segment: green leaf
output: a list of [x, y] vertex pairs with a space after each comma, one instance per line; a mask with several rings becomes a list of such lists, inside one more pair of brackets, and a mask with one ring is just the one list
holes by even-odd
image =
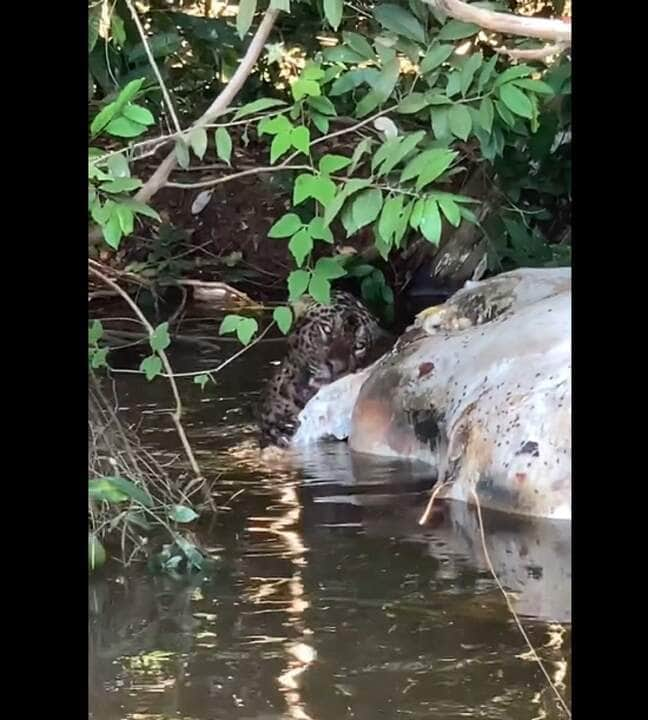
[[294, 100], [297, 101], [304, 97], [321, 95], [321, 89], [318, 81], [299, 78], [291, 85], [291, 90]]
[[403, 202], [403, 196], [399, 194], [395, 197], [388, 198], [384, 203], [378, 224], [378, 231], [380, 236], [390, 245], [402, 210]]
[[465, 141], [466, 141], [472, 129], [472, 118], [467, 108], [464, 105], [458, 104], [451, 107], [448, 114], [449, 128], [453, 135]]
[[219, 327], [219, 335], [227, 334], [233, 332], [235, 332], [242, 318], [242, 316], [235, 314], [227, 314], [223, 319]]
[[293, 147], [307, 155], [309, 154], [310, 142], [310, 131], [304, 126], [295, 127], [291, 132], [291, 142]]
[[176, 159], [180, 167], [184, 169], [188, 168], [190, 164], [190, 158], [189, 151], [188, 147], [186, 143], [182, 138], [177, 138], [175, 145], [175, 151]]
[[291, 148], [292, 144], [291, 132], [285, 132], [276, 135], [273, 139], [271, 146], [270, 161], [273, 164], [284, 154]]
[[231, 166], [232, 141], [229, 133], [225, 127], [218, 127], [215, 132], [215, 139], [217, 155], [221, 160]]
[[404, 114], [413, 114], [428, 106], [429, 102], [425, 93], [414, 92], [405, 97], [403, 101], [399, 105], [397, 109], [398, 112]]
[[376, 176], [380, 177], [386, 175], [397, 165], [408, 156], [416, 146], [425, 136], [425, 131], [417, 131], [404, 137], [398, 138], [399, 142], [395, 148], [391, 149], [380, 169]]
[[356, 265], [349, 269], [348, 274], [349, 277], [358, 277], [360, 278], [365, 277], [371, 273], [374, 269], [372, 265], [364, 264], [359, 264], [361, 265]]
[[427, 74], [444, 63], [453, 53], [455, 49], [454, 45], [442, 44], [440, 45], [435, 45], [427, 52], [420, 65], [420, 70], [422, 74]]
[[533, 106], [526, 94], [512, 83], [508, 83], [500, 87], [498, 93], [501, 100], [512, 113], [525, 118], [533, 118]]
[[363, 56], [349, 48], [344, 46], [335, 46], [337, 47], [327, 48], [323, 53], [324, 58], [329, 62], [352, 63], [360, 63], [366, 61]]
[[351, 159], [345, 156], [330, 154], [326, 154], [319, 160], [319, 169], [321, 173], [328, 175], [346, 167], [351, 163]]
[[437, 106], [450, 105], [454, 102], [445, 95], [434, 92], [428, 91], [428, 101], [430, 105]]
[[337, 279], [346, 275], [346, 271], [340, 264], [340, 262], [333, 258], [327, 257], [323, 257], [318, 259], [314, 269], [313, 274], [329, 280]]
[[158, 375], [159, 375], [162, 369], [162, 363], [160, 358], [156, 355], [150, 355], [141, 362], [139, 369], [145, 374], [147, 380], [150, 381], [154, 379]]
[[103, 192], [112, 193], [130, 192], [139, 188], [143, 184], [138, 178], [123, 177], [102, 184], [100, 188]]
[[397, 34], [420, 43], [425, 43], [425, 32], [423, 27], [413, 14], [401, 7], [397, 5], [389, 3], [385, 3], [374, 8], [374, 17], [384, 28]]
[[482, 126], [487, 132], [491, 133], [494, 116], [494, 106], [492, 100], [487, 97], [482, 100], [479, 111], [480, 122]]
[[514, 79], [513, 84], [518, 87], [531, 91], [537, 94], [555, 95], [553, 88], [545, 82], [539, 80], [527, 78], [515, 80]]
[[128, 235], [132, 233], [134, 228], [134, 213], [126, 206], [119, 203], [116, 207], [115, 211], [119, 220], [120, 226], [124, 235]]
[[138, 136], [146, 131], [146, 126], [122, 116], [123, 117], [118, 117], [110, 121], [105, 128], [106, 132], [117, 137], [129, 138]]
[[130, 177], [130, 170], [128, 162], [124, 155], [121, 153], [112, 156], [107, 159], [107, 166], [113, 178], [117, 179], [122, 178]]
[[308, 285], [308, 293], [318, 302], [326, 305], [330, 304], [331, 298], [330, 294], [331, 290], [331, 285], [329, 280], [323, 276], [319, 275], [313, 274]]
[[124, 26], [124, 22], [121, 17], [118, 16], [114, 10], [111, 17], [111, 30], [112, 36], [114, 40], [119, 46], [123, 46], [126, 41], [126, 35]]
[[323, 135], [329, 133], [329, 119], [325, 116], [318, 113], [313, 112], [311, 115], [312, 122], [320, 132]]
[[112, 486], [114, 488], [139, 504], [149, 508], [153, 506], [153, 502], [149, 494], [140, 487], [127, 479], [119, 476], [109, 476], [102, 479], [108, 481]]
[[419, 226], [422, 219], [426, 200], [424, 199], [419, 199], [415, 201], [409, 220], [409, 224], [415, 231]]
[[356, 117], [361, 118], [365, 116], [377, 108], [380, 103], [380, 98], [376, 92], [371, 89], [357, 104], [355, 113]]
[[349, 175], [353, 173], [357, 167], [363, 155], [364, 155], [370, 151], [373, 144], [372, 138], [366, 137], [356, 146], [352, 155], [351, 162], [347, 175]]
[[121, 227], [120, 220], [115, 210], [106, 223], [102, 227], [103, 236], [106, 244], [116, 250], [118, 249], [123, 233]]
[[291, 236], [301, 228], [303, 224], [299, 216], [293, 213], [289, 213], [284, 215], [278, 220], [273, 225], [268, 232], [268, 238], [282, 238]]
[[89, 331], [88, 340], [90, 344], [95, 345], [103, 336], [104, 330], [101, 321], [95, 319], [90, 327]]
[[448, 197], [441, 197], [437, 199], [438, 205], [450, 224], [455, 227], [459, 226], [461, 222], [461, 213], [460, 208], [452, 198]]
[[361, 228], [374, 221], [378, 216], [381, 210], [383, 201], [382, 190], [375, 188], [363, 190], [354, 200], [352, 206], [352, 216], [357, 229]]
[[179, 523], [188, 523], [198, 518], [198, 514], [190, 507], [183, 505], [174, 505], [169, 508], [168, 517], [173, 521]]
[[285, 115], [278, 115], [271, 118], [264, 118], [259, 122], [257, 130], [259, 135], [268, 134], [274, 135], [287, 133], [289, 134], [293, 127], [292, 123], [288, 119]]
[[120, 107], [117, 102], [112, 102], [107, 105], [96, 115], [91, 124], [91, 134], [95, 136], [104, 129], [109, 122], [118, 114]]
[[128, 104], [122, 108], [122, 115], [132, 121], [147, 126], [155, 124], [155, 119], [148, 109], [139, 105], [133, 104]]
[[433, 131], [436, 139], [439, 140], [446, 138], [450, 135], [449, 118], [449, 108], [445, 107], [440, 107], [431, 109], [431, 118]]
[[128, 207], [136, 214], [143, 215], [161, 222], [161, 219], [157, 211], [145, 204], [130, 198], [120, 200], [121, 204]]
[[329, 227], [325, 226], [323, 218], [319, 217], [315, 217], [310, 222], [308, 226], [308, 231], [313, 239], [322, 240], [328, 243], [333, 243], [334, 240], [333, 235]]
[[427, 240], [433, 244], [438, 246], [441, 236], [442, 224], [438, 206], [436, 201], [432, 199], [427, 199], [419, 227], [420, 231]]
[[238, 11], [236, 18], [236, 28], [240, 39], [243, 39], [251, 27], [257, 6], [257, 0], [239, 0]]
[[321, 80], [325, 77], [326, 73], [325, 72], [318, 63], [312, 62], [309, 61], [303, 69], [301, 74], [301, 78], [308, 80]]
[[368, 60], [373, 60], [375, 57], [375, 53], [365, 37], [355, 32], [343, 32], [342, 34], [344, 43], [353, 50], [361, 55]]
[[343, 74], [333, 82], [329, 91], [329, 96], [339, 96], [354, 89], [366, 81], [366, 75], [363, 69], [353, 69]]
[[99, 478], [95, 479], [89, 479], [88, 490], [89, 497], [100, 502], [117, 503], [123, 502], [129, 499], [127, 495], [115, 487], [112, 483], [110, 478]]
[[341, 22], [343, 10], [343, 0], [324, 0], [323, 4], [324, 12], [326, 19], [335, 32], [338, 28]]
[[446, 94], [450, 99], [459, 93], [461, 89], [461, 73], [458, 71], [453, 71], [448, 75], [448, 79], [446, 87]]
[[109, 350], [108, 348], [98, 348], [92, 352], [91, 361], [91, 368], [96, 369], [107, 366], [107, 357]]
[[483, 60], [481, 53], [474, 53], [466, 60], [461, 69], [461, 93], [464, 98], [473, 81], [475, 74], [481, 65]]
[[488, 62], [483, 65], [479, 75], [478, 84], [477, 86], [478, 92], [483, 92], [482, 91], [490, 79], [494, 71], [497, 61], [498, 57], [495, 53]]
[[442, 27], [437, 36], [437, 39], [442, 40], [455, 40], [464, 39], [476, 34], [480, 31], [480, 27], [472, 23], [468, 23], [457, 20], [451, 20]]
[[398, 80], [400, 69], [400, 62], [396, 57], [386, 63], [377, 77], [370, 80], [370, 84], [374, 93], [377, 98], [379, 103], [386, 101], [391, 95]]
[[168, 322], [164, 322], [157, 326], [150, 338], [150, 345], [153, 351], [158, 352], [161, 350], [165, 350], [170, 344], [171, 340], [168, 333]]
[[373, 173], [385, 159], [390, 156], [391, 153], [400, 146], [401, 138], [398, 136], [387, 138], [385, 141], [374, 155], [371, 162], [371, 167]]
[[406, 166], [401, 176], [401, 183], [423, 174], [432, 172], [434, 176], [430, 179], [434, 179], [443, 173], [450, 165], [456, 156], [456, 152], [440, 148], [433, 148], [422, 153], [413, 158]]
[[254, 335], [258, 329], [258, 324], [256, 320], [252, 318], [241, 318], [236, 330], [236, 334], [240, 342], [244, 345], [248, 345]]
[[288, 247], [299, 267], [303, 265], [305, 258], [309, 255], [313, 248], [313, 241], [307, 228], [301, 228], [290, 239]]
[[235, 114], [232, 118], [235, 120], [267, 110], [271, 108], [286, 105], [285, 101], [279, 99], [269, 98], [261, 98], [242, 106]]
[[288, 333], [292, 325], [293, 319], [293, 315], [292, 310], [288, 307], [277, 307], [273, 312], [273, 318], [281, 332], [285, 335]]
[[321, 96], [312, 96], [307, 98], [307, 104], [312, 108], [318, 112], [325, 115], [333, 116], [337, 115], [335, 107], [331, 101], [327, 97]]
[[497, 112], [504, 122], [512, 128], [515, 124], [516, 120], [514, 116], [508, 108], [500, 100], [495, 100], [494, 103]]
[[204, 157], [206, 151], [208, 139], [206, 129], [203, 127], [195, 127], [188, 133], [188, 141], [196, 156], [201, 159]]
[[195, 385], [196, 384], [200, 385], [201, 389], [201, 391], [209, 380], [209, 376], [206, 374], [201, 374], [194, 377], [193, 381]]
[[433, 156], [431, 160], [425, 166], [420, 174], [416, 183], [416, 189], [419, 191], [428, 184], [435, 180], [445, 172], [457, 156], [457, 152], [444, 149], [438, 149], [438, 155]]
[[289, 301], [292, 302], [296, 301], [307, 289], [311, 275], [309, 271], [300, 269], [291, 272], [288, 277], [287, 282], [289, 293]]
[[504, 84], [517, 79], [531, 75], [533, 72], [533, 68], [526, 64], [522, 64], [509, 67], [498, 75], [494, 83], [495, 88], [499, 87]]

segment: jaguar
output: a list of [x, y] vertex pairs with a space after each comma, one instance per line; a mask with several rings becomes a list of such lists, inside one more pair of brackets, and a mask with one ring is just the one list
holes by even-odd
[[310, 399], [315, 396], [319, 389], [347, 374], [355, 372], [370, 364], [385, 352], [392, 340], [391, 335], [382, 328], [375, 317], [361, 301], [348, 292], [337, 290], [331, 292], [331, 303], [326, 305], [310, 300], [303, 307], [289, 336], [287, 353], [264, 389], [257, 410], [261, 446], [287, 447], [299, 426], [298, 416]]

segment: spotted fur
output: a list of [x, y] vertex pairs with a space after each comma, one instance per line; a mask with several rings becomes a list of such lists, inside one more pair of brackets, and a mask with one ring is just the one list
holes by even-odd
[[363, 303], [348, 292], [333, 291], [330, 305], [309, 304], [295, 324], [288, 341], [288, 353], [266, 386], [258, 410], [258, 420], [262, 445], [287, 446], [299, 425], [298, 414], [322, 386], [329, 384], [346, 374], [354, 372], [370, 364], [386, 349], [388, 334], [380, 328], [376, 320]]

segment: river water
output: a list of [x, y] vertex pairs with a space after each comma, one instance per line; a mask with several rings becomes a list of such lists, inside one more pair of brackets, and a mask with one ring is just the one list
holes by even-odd
[[[189, 379], [181, 384], [190, 439], [219, 504], [226, 507], [201, 525], [200, 537], [216, 561], [213, 569], [190, 578], [151, 577], [144, 569], [111, 569], [89, 581], [89, 688], [91, 717], [97, 720], [358, 720], [414, 718], [538, 720], [564, 717], [553, 692], [532, 656], [487, 566], [475, 512], [462, 504], [440, 502], [426, 527], [417, 525], [432, 482], [425, 467], [351, 456], [343, 442], [312, 449], [292, 464], [260, 460], [255, 450], [250, 405], [282, 352], [282, 342], [271, 340], [259, 344], [220, 372], [217, 383], [202, 390]], [[530, 522], [484, 513], [485, 535], [490, 560], [557, 689], [567, 700], [570, 696], [571, 606], [571, 524]], [[176, 435], [164, 411], [173, 406], [164, 380], [148, 383], [135, 375], [116, 375], [121, 409], [138, 421], [146, 443], [166, 454], [179, 452]], [[176, 372], [215, 367], [237, 347], [216, 340], [220, 347], [177, 344], [171, 356]], [[204, 318], [185, 325], [184, 332], [216, 336], [217, 321]], [[111, 363], [123, 367], [134, 359], [127, 353]]]

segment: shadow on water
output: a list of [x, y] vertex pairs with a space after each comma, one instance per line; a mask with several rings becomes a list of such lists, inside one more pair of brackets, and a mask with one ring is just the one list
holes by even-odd
[[[425, 467], [352, 456], [344, 444], [332, 444], [304, 452], [290, 464], [260, 463], [253, 444], [248, 402], [282, 350], [275, 343], [219, 376], [219, 385], [207, 394], [187, 386], [188, 426], [196, 451], [215, 479], [213, 484], [221, 502], [238, 493], [216, 520], [200, 531], [203, 542], [219, 560], [214, 573], [183, 582], [136, 572], [96, 579], [89, 587], [90, 714], [97, 720], [119, 719], [252, 720], [321, 720], [391, 718], [477, 718], [521, 720], [562, 717], [550, 689], [527, 649], [486, 566], [474, 510], [457, 503], [439, 503], [426, 527], [417, 525], [431, 483]], [[564, 697], [570, 694], [571, 524], [532, 522], [486, 513], [484, 517], [489, 556], [549, 671]], [[168, 403], [164, 386], [126, 377], [118, 390], [126, 409], [148, 411], [142, 430], [164, 451], [172, 445], [158, 412]], [[217, 365], [212, 357], [183, 358], [189, 367]]]

